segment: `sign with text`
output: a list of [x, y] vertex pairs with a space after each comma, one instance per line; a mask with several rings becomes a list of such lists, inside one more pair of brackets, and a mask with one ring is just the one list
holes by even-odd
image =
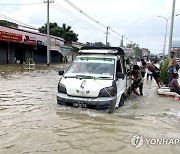
[[60, 47], [60, 52], [63, 56], [67, 55], [71, 52], [72, 48], [73, 47], [66, 46], [64, 45]]
[[22, 40], [22, 35], [18, 34], [12, 33], [1, 31], [0, 32], [0, 40], [10, 42], [21, 42]]
[[27, 35], [25, 35], [24, 42], [24, 44], [31, 45], [36, 45], [37, 43], [36, 38], [30, 37]]

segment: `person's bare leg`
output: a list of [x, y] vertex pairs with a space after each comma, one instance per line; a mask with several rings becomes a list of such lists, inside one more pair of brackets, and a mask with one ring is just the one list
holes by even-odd
[[155, 80], [159, 88], [161, 88], [162, 85], [160, 80], [158, 79]]
[[136, 95], [140, 96], [140, 94], [138, 93], [136, 88], [134, 88], [133, 91]]
[[142, 82], [139, 86], [140, 95], [142, 96], [143, 94], [143, 84]]

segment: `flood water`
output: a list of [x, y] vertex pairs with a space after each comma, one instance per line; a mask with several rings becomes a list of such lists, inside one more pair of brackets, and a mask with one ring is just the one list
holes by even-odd
[[105, 112], [87, 109], [81, 109], [62, 106], [56, 103], [57, 86], [60, 76], [58, 76], [58, 70], [61, 70], [66, 67], [62, 65], [52, 65], [47, 68], [46, 65], [37, 65], [35, 70], [24, 70], [21, 65], [0, 65], [0, 154], [46, 154], [89, 154], [93, 153], [104, 154], [156, 154], [180, 154], [180, 142], [176, 144], [156, 144], [154, 140], [152, 140], [151, 144], [144, 143], [141, 147], [137, 148], [131, 145], [131, 138], [135, 135], [142, 135], [143, 139], [172, 139], [176, 138], [180, 139], [180, 119], [177, 118], [177, 114], [180, 109], [180, 101], [178, 101], [173, 98], [161, 97], [157, 95], [157, 87], [154, 81], [146, 81], [144, 84], [144, 96], [140, 97], [131, 94], [128, 99], [125, 100], [125, 106], [116, 110], [112, 115]]

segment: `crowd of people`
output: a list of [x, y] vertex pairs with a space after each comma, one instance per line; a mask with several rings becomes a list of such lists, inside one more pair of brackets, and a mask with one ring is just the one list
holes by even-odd
[[[140, 66], [138, 65], [133, 65], [132, 72], [131, 70], [131, 75], [129, 79], [133, 80], [132, 91], [137, 95], [143, 95], [143, 78], [145, 78], [145, 74], [147, 74], [146, 77], [147, 80], [149, 80], [149, 76], [152, 81], [153, 77], [159, 87], [157, 88], [161, 88], [162, 87], [162, 83], [160, 79], [160, 69], [155, 65], [155, 61], [153, 59], [150, 63], [146, 63], [143, 58], [142, 60], [141, 58], [141, 62]], [[168, 86], [170, 87], [170, 91], [173, 92], [180, 94], [180, 87], [178, 83], [178, 79], [179, 77], [178, 72], [179, 68], [177, 67], [177, 63], [175, 57], [174, 52], [171, 52], [171, 54], [169, 60], [168, 67], [167, 71], [169, 75], [169, 82]], [[139, 93], [137, 90], [139, 87]]]

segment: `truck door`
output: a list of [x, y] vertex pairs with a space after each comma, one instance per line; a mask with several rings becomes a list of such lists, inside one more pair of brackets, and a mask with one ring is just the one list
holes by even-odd
[[[126, 75], [124, 79], [120, 78], [118, 78], [116, 77], [117, 92], [117, 101], [116, 105], [118, 105], [119, 102], [122, 94], [125, 92], [126, 88]], [[125, 75], [125, 72], [123, 66], [123, 65], [120, 59], [118, 59], [116, 63], [116, 74], [119, 73], [124, 73]]]

